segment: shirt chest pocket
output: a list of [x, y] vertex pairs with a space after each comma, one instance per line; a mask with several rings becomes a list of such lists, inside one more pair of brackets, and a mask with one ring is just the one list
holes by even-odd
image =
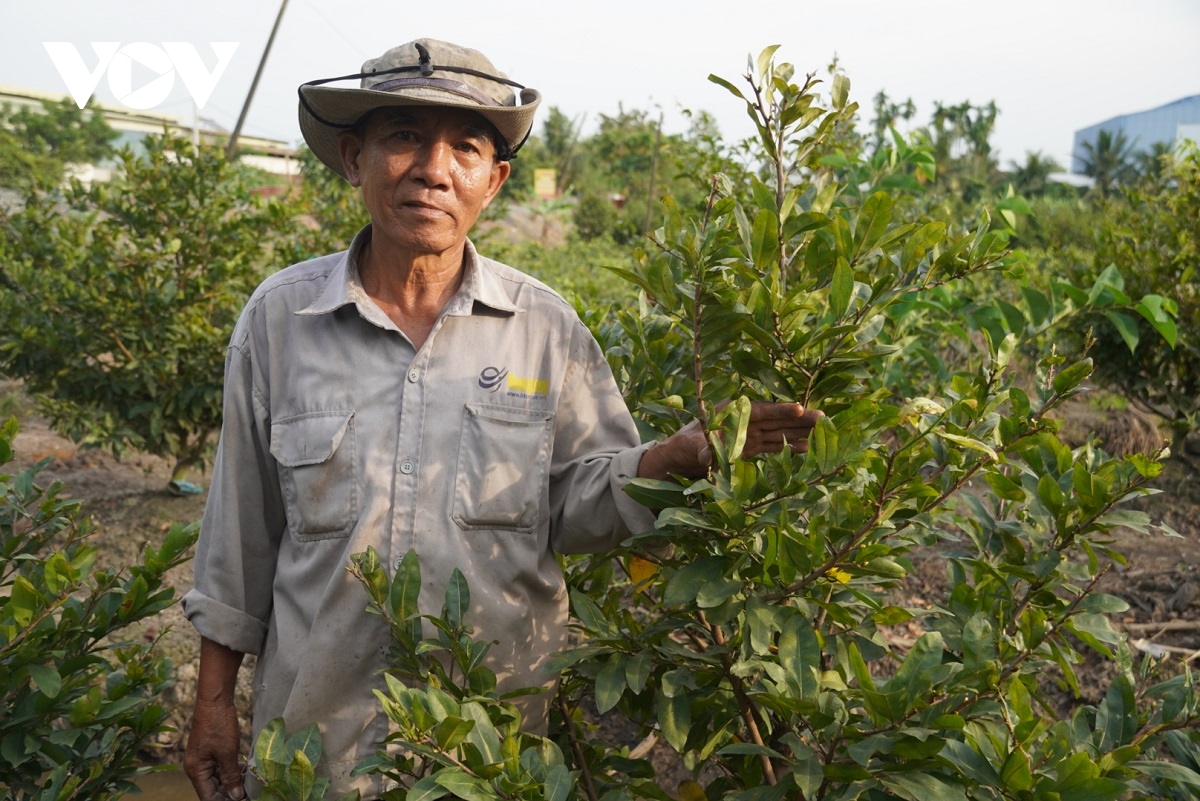
[[298, 540], [313, 540], [346, 536], [354, 525], [357, 514], [357, 481], [353, 411], [341, 411], [309, 413], [272, 422], [270, 452], [279, 464], [279, 476], [290, 531]]
[[469, 403], [464, 409], [455, 480], [452, 518], [461, 529], [532, 531], [537, 527], [543, 499], [546, 495], [554, 414], [546, 410], [530, 410], [492, 405]]

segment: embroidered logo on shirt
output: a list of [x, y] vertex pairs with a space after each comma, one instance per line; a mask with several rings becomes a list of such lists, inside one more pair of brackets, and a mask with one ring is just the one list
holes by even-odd
[[508, 367], [498, 368], [490, 366], [483, 369], [479, 376], [478, 383], [480, 387], [486, 390], [494, 392], [498, 389], [503, 381], [508, 375]]
[[521, 377], [510, 374], [507, 367], [498, 368], [490, 366], [483, 369], [479, 376], [478, 383], [481, 388], [491, 392], [495, 392], [505, 385], [510, 396], [544, 396], [548, 393], [549, 385], [548, 380], [531, 377]]

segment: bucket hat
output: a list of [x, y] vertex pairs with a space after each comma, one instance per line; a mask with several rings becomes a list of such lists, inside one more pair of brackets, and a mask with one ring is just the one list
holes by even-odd
[[[338, 148], [339, 134], [352, 128], [367, 113], [377, 108], [400, 106], [436, 106], [468, 109], [479, 114], [490, 122], [505, 141], [497, 144], [502, 158], [511, 158], [528, 138], [541, 96], [538, 91], [513, 82], [495, 68], [490, 60], [479, 51], [435, 39], [422, 38], [392, 48], [379, 57], [365, 62], [360, 73], [311, 81], [299, 86], [299, 123], [304, 139], [315, 155], [334, 172], [345, 177]], [[333, 87], [325, 84], [360, 78], [360, 87]]]

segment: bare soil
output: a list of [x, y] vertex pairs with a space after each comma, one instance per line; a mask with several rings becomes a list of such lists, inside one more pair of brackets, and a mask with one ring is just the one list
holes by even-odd
[[[1193, 668], [1200, 667], [1200, 482], [1196, 481], [1200, 458], [1173, 459], [1155, 485], [1164, 492], [1137, 503], [1157, 522], [1165, 522], [1182, 536], [1178, 538], [1119, 532], [1115, 546], [1127, 556], [1128, 566], [1114, 566], [1102, 581], [1101, 590], [1124, 598], [1131, 608], [1115, 621], [1128, 635], [1135, 650], [1189, 660]], [[97, 542], [103, 563], [113, 566], [132, 564], [147, 543], [158, 542], [170, 525], [199, 519], [206, 496], [175, 497], [166, 490], [171, 467], [164, 459], [136, 453], [119, 460], [104, 450], [81, 449], [54, 433], [32, 412], [17, 383], [0, 381], [0, 409], [5, 417], [14, 413], [23, 420], [16, 444], [18, 465], [28, 466], [50, 456], [52, 460], [42, 475], [42, 483], [62, 481], [67, 496], [83, 499], [98, 525]], [[198, 639], [176, 605], [130, 635], [158, 641], [175, 666], [177, 681], [171, 699], [173, 732], [162, 734], [147, 760], [178, 764], [186, 739], [198, 658]], [[1090, 431], [1098, 431], [1112, 444], [1131, 449], [1146, 446], [1158, 435], [1135, 415], [1102, 413], [1082, 403], [1071, 411], [1067, 438], [1081, 440]], [[909, 603], [941, 598], [946, 588], [944, 564], [935, 552], [912, 553], [915, 569], [901, 590]], [[1112, 677], [1112, 665], [1097, 657], [1080, 668], [1080, 683], [1086, 703], [1099, 702]], [[650, 751], [664, 785], [672, 789], [689, 775], [661, 742]], [[181, 597], [192, 584], [192, 565], [187, 562], [168, 577]], [[645, 733], [613, 731], [616, 720], [599, 720], [601, 729], [637, 743]], [[251, 664], [242, 671], [241, 700], [249, 710]], [[205, 486], [207, 476], [198, 472], [188, 479]], [[1064, 693], [1064, 706], [1076, 702]]]

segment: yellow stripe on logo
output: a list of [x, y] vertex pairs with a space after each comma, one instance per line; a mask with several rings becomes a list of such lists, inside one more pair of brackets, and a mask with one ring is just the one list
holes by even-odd
[[511, 390], [522, 392], [529, 394], [548, 394], [548, 380], [531, 378], [524, 378], [509, 374], [507, 387]]

